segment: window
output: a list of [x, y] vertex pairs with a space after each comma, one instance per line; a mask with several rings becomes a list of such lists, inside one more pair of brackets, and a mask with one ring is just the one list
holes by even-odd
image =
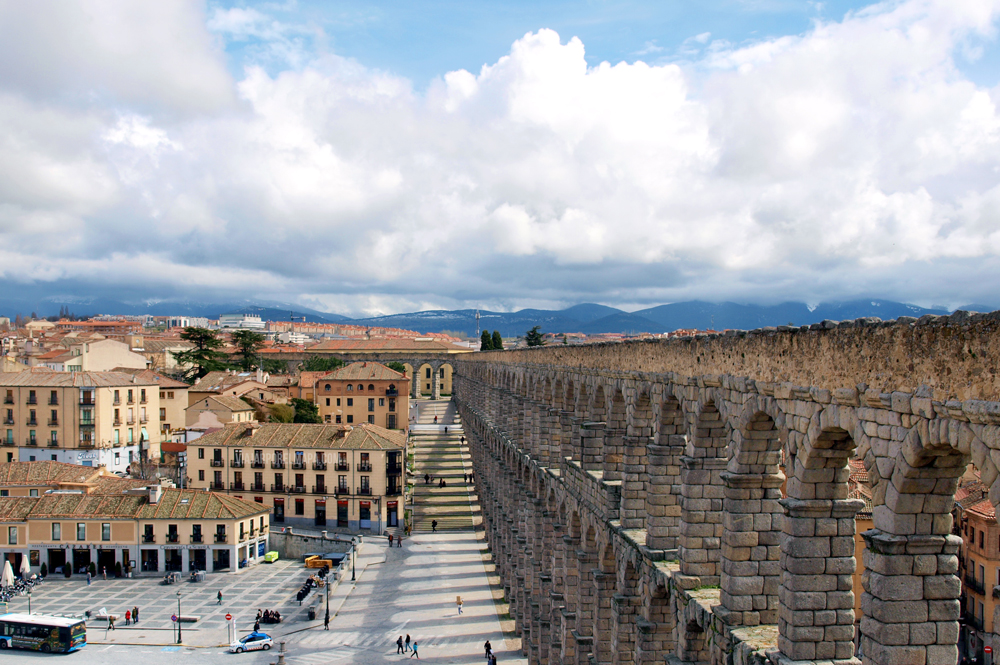
[[440, 368], [440, 376], [441, 378], [445, 378], [445, 370], [442, 366], [442, 368]]
[[[8, 497], [9, 495], [9, 490], [0, 490], [0, 497]], [[1000, 569], [997, 570], [1000, 571]]]
[[[32, 497], [38, 497], [39, 495], [39, 490], [37, 489], [30, 489], [29, 492], [29, 496]], [[34, 461], [34, 456], [31, 456], [31, 460], [29, 461]]]
[[353, 390], [353, 385], [349, 384], [348, 384], [346, 388], [348, 392], [352, 392]]
[[128, 443], [131, 444], [134, 442], [134, 431], [131, 427], [128, 430]]
[[341, 415], [337, 415], [336, 414], [335, 419], [336, 424], [342, 424], [342, 417]]
[[372, 413], [375, 409], [375, 399], [373, 398], [369, 398], [368, 401], [368, 411]]
[[325, 406], [329, 407], [330, 405], [331, 407], [331, 402], [330, 398], [325, 398]]
[[120, 391], [118, 390], [114, 390], [113, 395], [113, 400], [114, 404], [120, 404]]
[[198, 459], [204, 459], [205, 457], [205, 449], [203, 448], [199, 448], [198, 451]]
[[199, 481], [203, 481], [205, 480], [205, 476], [204, 471], [203, 469], [199, 469], [198, 472], [198, 479]]
[[295, 499], [295, 515], [304, 515], [304, 499]]
[[165, 420], [166, 416], [166, 409], [164, 408], [160, 408], [159, 411], [159, 418], [161, 421]]
[[102, 523], [101, 530], [101, 537], [102, 541], [111, 541], [111, 523]]
[[359, 392], [364, 391], [364, 387], [362, 384], [358, 384], [358, 386], [357, 387]]
[[389, 404], [388, 408], [390, 412], [394, 412], [396, 409], [396, 400], [391, 398], [389, 400]]
[[140, 402], [145, 403], [147, 400], [146, 394], [146, 390], [144, 389], [140, 389]]
[[370, 490], [370, 480], [369, 476], [360, 476], [361, 484], [361, 489], [362, 493], [368, 493]]
[[341, 406], [341, 400], [342, 399], [338, 398], [336, 400], [336, 406]]
[[53, 389], [50, 393], [49, 405], [58, 405], [59, 402], [58, 397], [58, 392]]
[[59, 541], [61, 538], [61, 523], [56, 522], [51, 524], [51, 540], [55, 541]]
[[127, 402], [131, 404], [132, 403], [134, 402], [134, 393], [132, 389], [128, 389], [127, 392]]
[[375, 416], [373, 415], [368, 415], [368, 423], [371, 424], [375, 424]]
[[347, 423], [353, 423], [353, 415], [347, 415]]
[[76, 541], [82, 541], [86, 540], [86, 523], [77, 523], [76, 528]]
[[353, 406], [353, 398], [347, 398], [347, 406], [349, 407]]
[[984, 546], [984, 531], [981, 530], [979, 534], [979, 547], [981, 550]]
[[113, 444], [115, 445], [119, 445], [120, 443], [120, 430], [116, 429], [114, 430], [113, 431]]
[[329, 392], [331, 389], [331, 384], [327, 383], [329, 384], [325, 384], [325, 391]]
[[379, 407], [384, 407], [385, 405], [385, 398], [379, 398]]
[[12, 526], [8, 528], [8, 544], [13, 545], [17, 545], [17, 526]]

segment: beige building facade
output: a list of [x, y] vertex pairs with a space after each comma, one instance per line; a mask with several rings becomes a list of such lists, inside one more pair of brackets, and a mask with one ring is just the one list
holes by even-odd
[[153, 381], [145, 382], [131, 375], [112, 372], [55, 372], [48, 370], [33, 369], [24, 372], [0, 374], [0, 449], [1, 461], [57, 461], [92, 466], [105, 466], [114, 471], [124, 471], [144, 454], [154, 459], [159, 456], [160, 432], [157, 418], [159, 411], [159, 388]]
[[406, 451], [406, 433], [364, 423], [354, 426], [329, 424], [236, 423], [206, 434], [188, 444], [189, 486], [223, 492], [262, 504], [272, 509], [272, 521], [276, 524], [305, 525], [378, 533], [399, 528], [403, 523], [403, 467]]
[[315, 400], [321, 420], [325, 423], [349, 425], [368, 423], [392, 430], [408, 428], [409, 415], [408, 382], [405, 375], [376, 362], [356, 362], [337, 369], [321, 377], [316, 383], [314, 389]]
[[226, 395], [209, 395], [193, 403], [185, 410], [185, 423], [188, 428], [205, 429], [224, 426], [229, 423], [241, 423], [252, 422], [256, 420], [254, 409], [246, 402], [239, 398]]

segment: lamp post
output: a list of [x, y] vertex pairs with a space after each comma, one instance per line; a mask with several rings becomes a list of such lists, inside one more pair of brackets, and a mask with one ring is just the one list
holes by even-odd
[[30, 616], [31, 612], [31, 598], [32, 590], [30, 587], [27, 589], [28, 607], [28, 613]]
[[352, 582], [354, 582], [356, 578], [356, 539], [352, 538], [352, 573]]
[[177, 644], [181, 644], [182, 642], [181, 610], [181, 592], [179, 589], [176, 594], [178, 603], [177, 620], [177, 632], [178, 630]]
[[324, 622], [325, 627], [329, 625], [330, 617], [330, 611], [329, 604], [330, 584], [331, 580], [330, 569], [327, 569], [328, 572], [325, 585], [326, 589], [326, 600], [325, 623]]

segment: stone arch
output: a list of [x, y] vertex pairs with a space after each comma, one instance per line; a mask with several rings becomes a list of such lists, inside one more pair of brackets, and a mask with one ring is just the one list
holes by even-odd
[[646, 501], [647, 526], [646, 545], [653, 549], [664, 550], [677, 548], [680, 528], [681, 506], [681, 458], [685, 452], [685, 419], [680, 402], [666, 385], [655, 414], [656, 443], [648, 446]]
[[623, 665], [635, 663], [637, 642], [636, 623], [641, 609], [642, 597], [640, 591], [642, 585], [637, 563], [628, 552], [624, 552], [624, 565], [619, 566], [619, 571], [617, 582], [617, 592], [612, 599], [612, 639], [611, 650], [613, 663]]
[[622, 494], [620, 518], [623, 529], [646, 529], [648, 516], [646, 508], [646, 499], [649, 487], [648, 463], [648, 445], [652, 441], [653, 425], [653, 407], [648, 386], [642, 385], [636, 391], [636, 395], [632, 403], [626, 405], [627, 429], [622, 444]]
[[656, 665], [665, 662], [666, 657], [674, 652], [674, 643], [672, 636], [675, 621], [671, 606], [671, 596], [667, 586], [655, 578], [644, 585], [643, 603], [644, 611], [637, 623], [638, 632], [637, 636], [636, 661], [640, 665]]
[[603, 451], [603, 480], [608, 481], [621, 481], [623, 476], [624, 459], [624, 439], [627, 433], [627, 408], [624, 394], [619, 386], [613, 385], [609, 387], [610, 397], [610, 405], [607, 411]]

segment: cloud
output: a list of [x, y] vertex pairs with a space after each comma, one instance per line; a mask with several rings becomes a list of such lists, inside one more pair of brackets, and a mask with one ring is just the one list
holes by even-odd
[[913, 0], [867, 7], [836, 22], [819, 22], [808, 32], [733, 46], [697, 34], [688, 45], [708, 48], [686, 63], [586, 63], [584, 43], [543, 29], [516, 40], [507, 55], [477, 71], [446, 72], [425, 91], [415, 91], [410, 81], [337, 55], [299, 50], [294, 63], [274, 72], [249, 56], [236, 82], [224, 70], [215, 35], [293, 51], [301, 34], [262, 7], [204, 12], [198, 4], [87, 4], [53, 24], [44, 5], [0, 4], [0, 25], [22, 25], [14, 44], [0, 37], [0, 62], [31, 63], [32, 77], [0, 63], [0, 279], [65, 285], [73, 280], [113, 297], [122, 279], [152, 296], [213, 293], [295, 300], [340, 311], [379, 312], [425, 306], [514, 305], [584, 301], [647, 303], [687, 298], [812, 301], [868, 294], [920, 302], [965, 302], [990, 297], [1000, 254], [1000, 91], [965, 79], [953, 63], [972, 40], [994, 39], [1000, 2]]

